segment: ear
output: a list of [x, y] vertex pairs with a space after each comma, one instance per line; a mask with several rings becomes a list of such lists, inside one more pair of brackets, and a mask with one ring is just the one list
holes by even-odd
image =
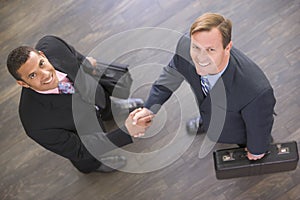
[[230, 52], [230, 51], [232, 47], [232, 41], [230, 41], [230, 44], [229, 42], [225, 49], [226, 52], [229, 56]]
[[26, 88], [30, 88], [30, 87], [27, 83], [23, 82], [25, 81], [17, 80], [17, 84], [21, 86]]

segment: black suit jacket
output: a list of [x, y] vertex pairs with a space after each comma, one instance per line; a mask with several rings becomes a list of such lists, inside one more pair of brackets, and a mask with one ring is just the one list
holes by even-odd
[[[90, 76], [82, 72], [82, 64], [86, 58], [61, 39], [54, 36], [45, 36], [37, 43], [36, 48], [44, 53], [52, 65], [58, 70], [67, 74], [68, 78], [72, 81], [82, 79], [80, 83], [75, 83], [76, 94], [41, 94], [31, 89], [23, 88], [19, 106], [19, 112], [21, 121], [28, 136], [47, 149], [66, 158], [70, 159], [75, 166], [84, 172], [89, 172], [100, 166], [100, 162], [87, 150], [93, 147], [87, 148], [82, 141], [82, 137], [86, 140], [85, 144], [89, 144], [101, 147], [97, 152], [99, 155], [111, 150], [115, 145], [119, 147], [132, 142], [131, 137], [120, 129], [114, 131], [106, 135], [100, 128], [99, 121], [101, 125], [101, 119], [96, 117], [95, 104], [102, 109], [106, 106], [105, 97], [105, 93], [102, 87]], [[87, 97], [94, 91], [97, 93], [90, 95], [93, 97]], [[90, 86], [95, 88], [90, 90]]]
[[[269, 148], [271, 129], [272, 129], [274, 108], [276, 102], [271, 85], [264, 74], [259, 67], [238, 49], [232, 47], [228, 67], [212, 89], [206, 98], [201, 89], [200, 77], [196, 72], [195, 67], [189, 54], [190, 44], [190, 37], [183, 36], [179, 41], [177, 46], [176, 53], [167, 67], [165, 67], [160, 77], [153, 85], [148, 99], [144, 106], [151, 109], [151, 106], [157, 104], [162, 105], [180, 85], [185, 79], [190, 85], [196, 97], [201, 115], [203, 119], [203, 127], [205, 131], [209, 133], [209, 137], [213, 140], [224, 143], [247, 144], [247, 147], [251, 153], [256, 154], [264, 153]], [[152, 111], [157, 112], [157, 110]]]

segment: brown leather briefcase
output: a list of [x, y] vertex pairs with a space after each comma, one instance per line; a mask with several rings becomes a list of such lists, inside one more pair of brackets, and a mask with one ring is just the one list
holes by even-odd
[[247, 152], [242, 148], [234, 148], [219, 150], [217, 150], [213, 153], [215, 169], [217, 179], [225, 179], [239, 177], [258, 175], [285, 171], [294, 170], [297, 166], [299, 158], [297, 146], [297, 143], [294, 141], [292, 142], [271, 144], [270, 149], [262, 159], [254, 161], [255, 160], [248, 160], [247, 156]]

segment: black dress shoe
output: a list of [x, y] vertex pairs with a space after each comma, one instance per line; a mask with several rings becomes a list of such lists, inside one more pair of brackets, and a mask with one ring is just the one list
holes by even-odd
[[190, 120], [186, 123], [186, 129], [188, 134], [193, 134], [202, 133], [204, 132], [202, 128], [202, 121], [203, 123], [201, 116], [199, 116]]
[[123, 111], [128, 111], [129, 113], [136, 109], [137, 108], [143, 107], [144, 103], [145, 102], [141, 99], [137, 98], [131, 98], [127, 99], [116, 99], [112, 100], [112, 103], [114, 107], [118, 110]]
[[101, 166], [94, 171], [98, 172], [101, 172], [106, 173], [113, 172], [125, 166], [127, 162], [126, 158], [123, 156], [110, 156], [102, 158], [99, 161], [101, 162]]

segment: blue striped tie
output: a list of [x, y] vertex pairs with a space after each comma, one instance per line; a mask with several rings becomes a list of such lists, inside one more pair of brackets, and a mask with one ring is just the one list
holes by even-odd
[[210, 90], [210, 85], [207, 77], [203, 77], [202, 75], [201, 80], [201, 82], [202, 90], [205, 96], [207, 96]]

